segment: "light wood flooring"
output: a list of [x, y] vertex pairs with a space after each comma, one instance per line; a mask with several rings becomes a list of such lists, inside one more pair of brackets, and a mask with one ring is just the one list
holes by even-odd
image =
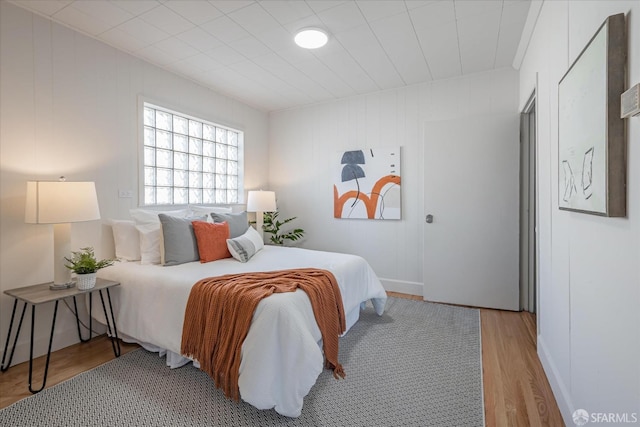
[[[485, 411], [486, 426], [565, 426], [536, 351], [536, 317], [526, 312], [511, 312], [496, 310], [480, 309], [481, 322]], [[77, 344], [52, 353], [47, 383], [49, 387], [109, 361], [114, 358], [110, 340], [104, 335], [84, 344]], [[32, 394], [28, 390], [28, 361], [12, 367], [0, 375], [0, 409]], [[45, 359], [44, 355], [34, 360], [34, 386], [39, 387]], [[137, 349], [137, 345], [121, 343], [122, 354]], [[392, 296], [420, 300], [420, 297], [389, 292]]]

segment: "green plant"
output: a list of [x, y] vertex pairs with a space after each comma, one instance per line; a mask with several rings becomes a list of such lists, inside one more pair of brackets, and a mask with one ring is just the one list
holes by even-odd
[[85, 274], [94, 273], [99, 269], [113, 265], [114, 261], [110, 259], [105, 259], [97, 261], [92, 247], [80, 248], [80, 251], [72, 251], [72, 255], [71, 258], [64, 257], [67, 262], [64, 266], [77, 274]]
[[282, 226], [296, 219], [298, 217], [292, 217], [282, 221], [278, 220], [279, 212], [275, 211], [273, 212], [264, 212], [263, 217], [263, 231], [272, 234], [270, 241], [277, 245], [283, 245], [285, 240], [295, 241], [303, 237], [304, 233], [304, 229], [297, 228], [282, 234], [279, 232]]

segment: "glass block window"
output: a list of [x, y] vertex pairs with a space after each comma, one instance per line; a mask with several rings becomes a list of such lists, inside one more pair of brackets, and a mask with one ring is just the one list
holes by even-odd
[[243, 132], [153, 105], [144, 102], [143, 133], [144, 205], [199, 204], [230, 204], [239, 202], [238, 198], [243, 192], [243, 184], [241, 179]]

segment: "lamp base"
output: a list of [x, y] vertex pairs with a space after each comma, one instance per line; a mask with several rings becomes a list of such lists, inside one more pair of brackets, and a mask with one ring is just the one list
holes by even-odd
[[49, 289], [52, 290], [60, 290], [67, 289], [71, 288], [75, 286], [75, 282], [69, 282], [67, 283], [57, 284], [53, 283], [49, 285]]

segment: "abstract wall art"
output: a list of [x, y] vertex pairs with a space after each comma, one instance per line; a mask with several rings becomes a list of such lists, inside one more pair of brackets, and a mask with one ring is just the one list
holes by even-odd
[[339, 152], [335, 159], [334, 196], [334, 218], [396, 220], [401, 218], [401, 176], [400, 147], [394, 148], [382, 148], [360, 149]]
[[624, 13], [608, 17], [560, 81], [558, 89], [559, 130], [558, 135], [558, 201], [560, 209], [605, 216], [618, 217], [626, 215], [626, 157], [624, 123], [620, 116], [620, 96], [624, 90], [625, 66], [625, 20]]

